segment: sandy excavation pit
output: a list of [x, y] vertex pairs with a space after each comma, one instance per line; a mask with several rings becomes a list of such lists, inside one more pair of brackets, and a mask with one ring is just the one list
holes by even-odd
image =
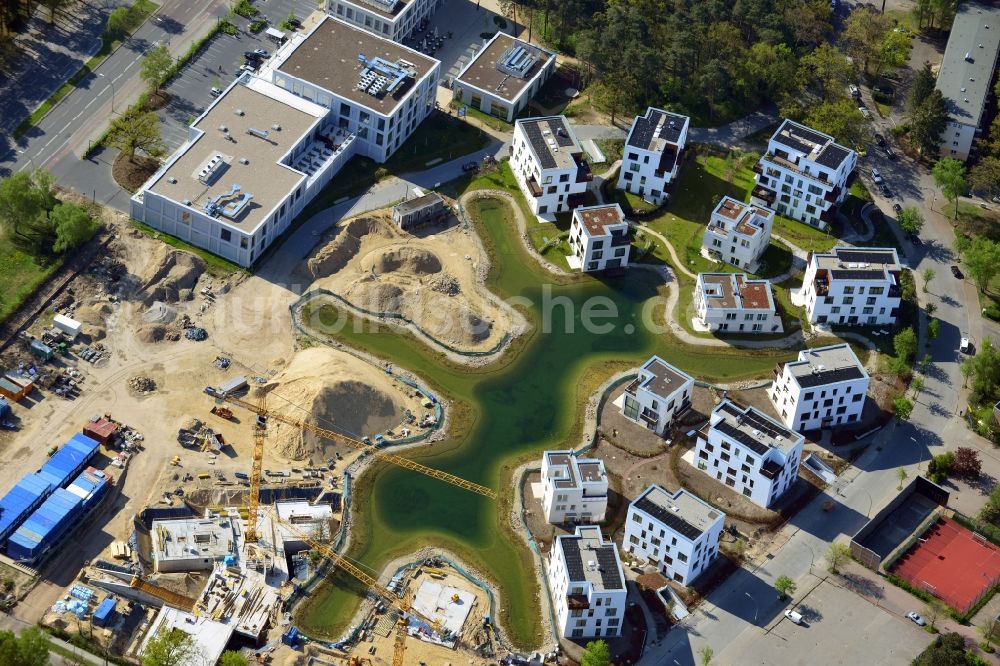
[[327, 289], [341, 296], [359, 308], [370, 312], [398, 314], [412, 321], [437, 340], [461, 350], [482, 351], [492, 349], [515, 327], [516, 313], [490, 294], [482, 284], [488, 260], [477, 240], [467, 231], [457, 227], [417, 236], [398, 230], [387, 213], [382, 212], [355, 218], [342, 223], [313, 250], [306, 263], [309, 276], [315, 280], [313, 287]]

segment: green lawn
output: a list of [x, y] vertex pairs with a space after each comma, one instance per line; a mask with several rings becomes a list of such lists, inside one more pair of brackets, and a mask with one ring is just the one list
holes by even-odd
[[605, 181], [603, 188], [605, 199], [611, 202], [618, 203], [627, 217], [635, 215], [645, 215], [655, 210], [658, 206], [645, 201], [643, 198], [633, 193], [620, 189], [615, 186], [617, 182], [617, 172], [613, 178]]
[[39, 285], [61, 265], [61, 258], [48, 264], [40, 264], [31, 256], [17, 249], [5, 236], [0, 241], [0, 284], [4, 285], [0, 293], [0, 321], [4, 321]]
[[624, 140], [620, 139], [595, 139], [594, 142], [605, 156], [607, 164], [609, 165], [623, 158], [624, 144]]
[[827, 251], [836, 245], [838, 241], [832, 234], [795, 220], [776, 214], [774, 221], [774, 232], [801, 248], [808, 251]]

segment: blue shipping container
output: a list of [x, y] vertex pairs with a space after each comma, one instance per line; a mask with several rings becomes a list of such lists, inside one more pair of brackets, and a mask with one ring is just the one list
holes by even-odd
[[56, 452], [42, 468], [39, 473], [55, 487], [63, 487], [87, 465], [99, 448], [99, 442], [80, 433], [76, 433], [67, 443]]
[[4, 397], [0, 397], [0, 418], [6, 417], [10, 414], [11, 410], [10, 405]]
[[109, 596], [101, 603], [95, 611], [92, 618], [92, 622], [98, 626], [105, 627], [115, 619], [115, 612], [116, 602], [114, 597]]
[[0, 501], [0, 543], [4, 542], [41, 503], [52, 491], [52, 485], [37, 474], [30, 474], [23, 477]]
[[84, 512], [88, 511], [101, 500], [108, 487], [107, 478], [106, 476], [84, 471], [73, 481], [67, 489], [68, 490], [82, 499], [82, 504], [81, 508]]
[[52, 494], [24, 523], [10, 538], [7, 545], [8, 555], [16, 560], [33, 562], [46, 552], [74, 523], [81, 511], [82, 499], [66, 489], [57, 488]]

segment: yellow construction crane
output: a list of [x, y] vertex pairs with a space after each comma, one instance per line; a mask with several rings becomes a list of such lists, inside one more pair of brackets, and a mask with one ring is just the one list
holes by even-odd
[[[272, 419], [313, 433], [321, 437], [337, 443], [341, 443], [363, 451], [377, 458], [404, 468], [424, 474], [431, 477], [495, 500], [498, 498], [495, 490], [466, 480], [454, 475], [421, 464], [400, 456], [385, 452], [372, 445], [334, 431], [269, 410], [261, 398], [256, 403], [224, 394], [220, 399], [255, 413], [260, 417]], [[257, 457], [257, 440], [255, 431], [254, 469], [256, 473], [251, 473], [251, 496], [254, 495], [254, 484], [256, 479], [259, 487], [259, 465]], [[262, 454], [263, 440], [261, 439], [261, 456]], [[252, 496], [251, 501], [255, 501]]]
[[249, 543], [256, 543], [259, 538], [257, 530], [257, 524], [263, 459], [266, 431], [266, 420], [267, 414], [266, 397], [267, 393], [264, 387], [258, 387], [256, 411], [258, 415], [253, 425], [253, 441], [252, 464], [250, 475], [250, 490], [248, 498], [248, 516], [245, 539]]

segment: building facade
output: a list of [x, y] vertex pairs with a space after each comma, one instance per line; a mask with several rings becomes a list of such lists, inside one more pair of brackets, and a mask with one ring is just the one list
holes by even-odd
[[824, 230], [835, 220], [836, 208], [846, 199], [857, 161], [856, 152], [836, 143], [833, 137], [786, 119], [769, 140], [767, 152], [754, 167], [756, 186], [752, 189], [751, 203], [773, 209], [778, 213]]
[[652, 203], [662, 203], [667, 199], [670, 186], [678, 174], [688, 134], [689, 118], [649, 106], [646, 114], [635, 118], [627, 137], [617, 187], [635, 194]]
[[605, 540], [597, 526], [578, 526], [574, 535], [561, 535], [555, 539], [549, 561], [549, 584], [558, 632], [561, 637], [572, 639], [598, 637], [616, 637], [620, 635], [626, 606], [626, 588], [620, 560], [614, 542]]
[[724, 526], [725, 514], [682, 488], [671, 494], [660, 486], [653, 484], [630, 504], [626, 518], [623, 549], [656, 568], [664, 576], [682, 585], [690, 585], [711, 563], [718, 554], [719, 539]]
[[798, 360], [777, 366], [774, 371], [775, 379], [769, 391], [769, 396], [783, 423], [792, 430], [803, 431], [860, 423], [869, 384], [869, 375], [847, 343], [799, 351]]
[[709, 331], [731, 333], [779, 333], [784, 330], [780, 315], [776, 309], [770, 282], [766, 280], [750, 280], [744, 274], [722, 273], [700, 273], [697, 280], [694, 301], [698, 320], [695, 324]]
[[604, 520], [608, 502], [608, 479], [603, 460], [578, 458], [569, 450], [544, 452], [541, 473], [543, 492], [542, 506], [547, 522], [555, 524], [576, 522], [583, 523], [600, 522]]
[[572, 253], [568, 258], [569, 266], [586, 272], [625, 268], [628, 264], [630, 247], [629, 228], [619, 204], [576, 207], [573, 212], [569, 240]]
[[461, 71], [452, 84], [453, 98], [484, 113], [512, 122], [550, 77], [556, 66], [555, 53], [498, 31]]
[[568, 211], [583, 203], [583, 196], [592, 177], [589, 167], [583, 158], [583, 150], [565, 116], [553, 116], [516, 120], [511, 147], [511, 168], [532, 213], [544, 219], [554, 219], [555, 214]]
[[328, 0], [327, 7], [328, 14], [381, 37], [400, 43], [412, 36], [415, 31], [420, 29], [441, 4], [441, 0]]
[[809, 321], [814, 324], [862, 325], [891, 325], [895, 323], [901, 301], [900, 266], [896, 250], [892, 248], [867, 248], [837, 247], [826, 253], [813, 253], [810, 258], [802, 286], [796, 299], [804, 303]]
[[772, 506], [796, 481], [804, 443], [804, 436], [787, 428], [754, 407], [742, 407], [725, 399], [713, 410], [708, 424], [699, 431], [695, 451], [695, 460], [699, 469], [765, 508]]
[[631, 382], [624, 391], [621, 407], [624, 416], [663, 436], [672, 423], [685, 411], [689, 408], [695, 379], [654, 355], [640, 369], [638, 378]]
[[960, 4], [950, 30], [948, 42], [938, 74], [936, 87], [941, 92], [949, 111], [949, 119], [941, 136], [940, 155], [964, 161], [969, 157], [975, 139], [981, 135], [984, 111], [990, 94], [1000, 48], [1000, 36], [997, 29], [1000, 24], [1000, 8], [995, 4], [965, 2]]
[[758, 272], [758, 263], [769, 245], [773, 225], [774, 211], [762, 206], [747, 205], [727, 195], [719, 203], [713, 212], [703, 238], [702, 248], [712, 258], [747, 270], [752, 273]]

